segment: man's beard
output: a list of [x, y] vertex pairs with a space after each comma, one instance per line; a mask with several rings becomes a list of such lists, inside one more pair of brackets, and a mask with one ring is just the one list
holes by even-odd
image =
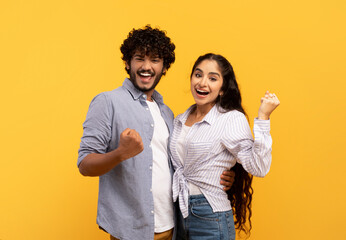
[[[130, 75], [130, 79], [134, 86], [139, 90], [143, 92], [147, 92], [152, 90], [155, 89], [155, 88], [159, 82], [163, 74], [163, 69], [160, 74], [157, 74], [151, 87], [147, 88], [138, 86], [136, 79], [136, 72], [135, 74], [132, 70], [131, 72], [131, 68], [129, 69]], [[138, 69], [137, 74], [140, 75], [140, 73], [148, 73], [152, 75], [150, 76], [155, 76], [155, 72], [143, 70], [139, 70]]]

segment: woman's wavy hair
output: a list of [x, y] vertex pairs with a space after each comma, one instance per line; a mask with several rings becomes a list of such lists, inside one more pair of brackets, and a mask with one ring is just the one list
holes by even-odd
[[[155, 56], [163, 59], [164, 68], [167, 70], [169, 69], [171, 65], [175, 60], [175, 45], [171, 41], [171, 40], [166, 34], [166, 32], [161, 30], [157, 28], [153, 28], [149, 25], [147, 25], [143, 28], [139, 29], [134, 29], [129, 33], [128, 37], [124, 41], [120, 48], [122, 54], [123, 54], [122, 58], [126, 63], [130, 65], [131, 60], [136, 51], [148, 56]], [[125, 66], [125, 69], [129, 75], [129, 71]]]
[[[236, 163], [236, 165], [231, 169], [235, 171], [235, 180], [230, 190], [227, 191], [228, 199], [230, 200], [235, 218], [235, 227], [249, 235], [252, 228], [251, 220], [252, 212], [251, 208], [253, 189], [251, 185], [252, 183], [253, 176], [245, 171], [241, 164]], [[221, 90], [223, 94], [218, 96], [216, 103], [220, 112], [227, 112], [233, 110], [237, 110], [243, 113], [248, 118], [241, 102], [241, 94], [236, 79], [233, 68], [229, 61], [223, 56], [211, 53], [208, 53], [198, 58], [195, 63], [190, 77], [192, 76], [197, 66], [204, 60], [212, 60], [217, 63], [221, 72], [223, 80], [223, 84]], [[249, 227], [246, 226], [247, 219], [249, 222]]]

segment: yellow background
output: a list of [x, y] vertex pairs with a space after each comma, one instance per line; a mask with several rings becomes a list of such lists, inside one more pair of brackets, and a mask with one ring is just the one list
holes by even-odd
[[221, 53], [232, 62], [241, 88], [245, 107], [251, 119], [256, 116], [260, 98], [268, 88], [278, 95], [282, 104], [272, 115], [273, 161], [270, 173], [265, 179], [254, 179], [253, 228], [250, 239], [261, 240], [324, 239], [346, 239], [345, 219], [346, 211], [345, 133], [346, 29], [346, 2], [342, 0], [295, 0], [285, 1], [269, 0], [169, 1], [165, 0], [129, 1], [102, 0], [98, 1], [82, 0], [46, 1], [42, 0], [12, 1], [1, 0], [0, 5], [0, 77], [1, 83], [0, 106], [1, 161], [0, 166], [0, 240], [27, 240], [48, 239], [53, 240], [108, 239], [107, 235], [98, 229], [96, 222], [96, 210], [98, 187], [98, 179], [82, 177], [79, 173], [76, 164], [83, 122], [91, 99], [100, 92], [111, 90], [121, 85], [126, 76], [119, 49], [120, 45], [132, 28], [142, 27], [148, 23], [166, 30], [176, 45], [176, 62], [157, 87], [176, 115], [182, 112], [192, 103], [189, 90], [189, 75], [193, 62], [198, 56], [207, 52]]

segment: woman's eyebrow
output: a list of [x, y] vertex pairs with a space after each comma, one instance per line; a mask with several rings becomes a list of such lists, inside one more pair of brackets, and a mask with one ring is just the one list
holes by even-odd
[[211, 72], [208, 74], [212, 75], [216, 75], [220, 77], [220, 74], [216, 72]]

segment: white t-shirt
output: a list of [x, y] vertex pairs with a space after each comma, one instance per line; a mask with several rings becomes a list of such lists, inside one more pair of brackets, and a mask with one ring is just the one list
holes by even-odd
[[154, 201], [154, 210], [155, 228], [155, 232], [158, 233], [166, 231], [174, 227], [174, 223], [172, 193], [172, 184], [170, 171], [168, 163], [168, 152], [167, 152], [169, 133], [168, 128], [164, 120], [161, 115], [158, 105], [154, 102], [147, 101], [150, 111], [154, 121], [154, 130], [153, 137], [151, 142], [151, 146], [153, 154], [152, 190]]

